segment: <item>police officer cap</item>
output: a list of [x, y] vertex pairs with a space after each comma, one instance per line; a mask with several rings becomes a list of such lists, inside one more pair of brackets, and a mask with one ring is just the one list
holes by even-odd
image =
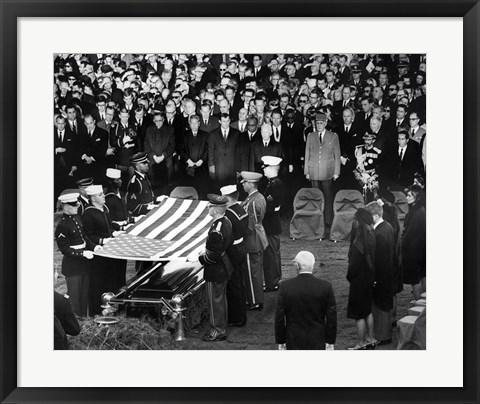
[[245, 182], [257, 182], [263, 177], [262, 174], [254, 172], [246, 171], [242, 171], [240, 174], [242, 178], [242, 183]]
[[366, 132], [363, 137], [364, 140], [373, 140], [371, 139], [375, 140], [376, 139], [376, 135], [375, 134]]
[[269, 166], [277, 166], [282, 162], [282, 158], [273, 156], [264, 156], [260, 159], [264, 162], [264, 167]]
[[130, 157], [130, 162], [133, 164], [140, 163], [149, 162], [146, 152], [139, 152]]
[[86, 187], [92, 185], [93, 185], [93, 178], [85, 178], [81, 179], [76, 182], [77, 186]]
[[221, 195], [213, 194], [207, 194], [207, 197], [211, 205], [218, 206], [225, 206], [228, 201], [227, 197]]
[[224, 196], [230, 195], [237, 191], [237, 186], [235, 185], [228, 185], [221, 188], [220, 189], [221, 194]]
[[327, 121], [327, 117], [325, 113], [317, 112], [315, 115], [315, 120], [318, 121], [322, 121], [326, 122]]
[[361, 70], [358, 65], [352, 65], [351, 68], [351, 72], [354, 73], [361, 73]]
[[103, 192], [103, 187], [100, 185], [91, 185], [85, 189], [86, 193], [90, 196], [99, 194]]
[[69, 193], [63, 194], [58, 197], [58, 200], [62, 203], [73, 203], [78, 201], [79, 193], [76, 193], [73, 192]]

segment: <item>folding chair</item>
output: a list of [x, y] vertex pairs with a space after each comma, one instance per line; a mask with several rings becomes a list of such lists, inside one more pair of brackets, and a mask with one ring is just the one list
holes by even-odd
[[334, 215], [329, 238], [335, 242], [340, 241], [349, 240], [354, 216], [355, 213], [359, 208], [364, 207], [364, 200], [362, 194], [357, 190], [339, 190], [335, 196], [333, 207], [334, 211]]
[[324, 231], [324, 218], [323, 214], [324, 206], [324, 197], [322, 191], [316, 188], [303, 188], [299, 190], [295, 196], [293, 204], [294, 213], [290, 223], [290, 237], [294, 239], [318, 240], [322, 238]]

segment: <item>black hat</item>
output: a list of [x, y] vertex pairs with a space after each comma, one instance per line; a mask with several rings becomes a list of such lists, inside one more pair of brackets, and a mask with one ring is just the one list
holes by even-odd
[[228, 201], [228, 198], [225, 196], [220, 195], [216, 194], [207, 194], [208, 201], [209, 201], [211, 205], [218, 206], [225, 206]]
[[140, 163], [149, 162], [147, 153], [145, 152], [140, 152], [135, 154], [131, 157], [130, 158], [130, 162], [133, 164]]
[[84, 178], [77, 181], [76, 184], [78, 186], [87, 187], [91, 185], [93, 185], [93, 178], [89, 177], [91, 178]]
[[113, 71], [112, 67], [109, 65], [102, 65], [100, 68], [101, 72], [104, 73], [108, 73]]

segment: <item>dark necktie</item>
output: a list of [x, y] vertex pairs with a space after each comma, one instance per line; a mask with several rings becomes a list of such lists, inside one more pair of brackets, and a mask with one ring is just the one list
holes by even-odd
[[77, 134], [77, 131], [76, 126], [74, 121], [72, 124], [72, 128], [74, 133]]
[[278, 135], [278, 129], [279, 128], [275, 127], [275, 138], [278, 142], [279, 133]]
[[399, 156], [400, 161], [404, 160], [403, 159], [404, 150], [403, 147], [400, 151]]
[[348, 134], [349, 132], [349, 127], [347, 126], [345, 126], [345, 133]]
[[414, 138], [415, 133], [415, 129], [412, 129], [411, 132], [411, 137]]

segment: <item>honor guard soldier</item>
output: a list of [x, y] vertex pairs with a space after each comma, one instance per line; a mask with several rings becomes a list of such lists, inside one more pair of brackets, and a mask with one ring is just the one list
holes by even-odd
[[[126, 261], [96, 255], [93, 260], [90, 280], [89, 303], [90, 315], [101, 314], [101, 297], [104, 292], [115, 292], [121, 287], [125, 285], [119, 279], [125, 279]], [[90, 198], [91, 206], [87, 207], [82, 217], [85, 235], [94, 243], [99, 246], [105, 245], [115, 235], [108, 208], [105, 204], [105, 197], [102, 185], [92, 185], [86, 189], [87, 194]]]
[[78, 211], [78, 215], [81, 217], [82, 216], [84, 211], [90, 204], [89, 199], [85, 191], [88, 186], [93, 185], [93, 178], [85, 178], [81, 179], [76, 182], [80, 196], [78, 200], [79, 200], [80, 204]]
[[54, 291], [54, 350], [68, 350], [69, 346], [68, 342], [67, 335], [78, 335], [81, 329], [73, 309], [68, 295], [62, 295]]
[[205, 253], [198, 257], [199, 262], [204, 266], [204, 278], [206, 286], [207, 306], [208, 304], [210, 319], [210, 330], [203, 337], [203, 341], [218, 341], [225, 340], [227, 336], [226, 330], [227, 326], [227, 311], [226, 288], [227, 282], [233, 271], [232, 265], [226, 251], [233, 243], [232, 226], [231, 222], [225, 217], [227, 198], [221, 195], [210, 194], [206, 195], [209, 201], [209, 215], [213, 217], [213, 222], [209, 230], [205, 247]]
[[147, 173], [149, 169], [149, 161], [145, 152], [141, 152], [136, 154], [130, 159], [131, 163], [135, 170], [134, 174], [128, 184], [126, 198], [128, 210], [132, 216], [139, 216], [145, 214], [154, 207], [153, 203], [154, 197], [151, 184], [147, 177]]
[[378, 199], [378, 192], [379, 188], [378, 177], [378, 169], [379, 159], [382, 151], [378, 148], [374, 146], [376, 135], [368, 132], [363, 137], [364, 141], [364, 145], [360, 145], [355, 148], [355, 156], [357, 164], [356, 168], [354, 172], [355, 177], [361, 186], [362, 186], [365, 203]]
[[249, 220], [247, 234], [244, 240], [247, 254], [247, 277], [245, 281], [247, 294], [247, 310], [259, 310], [263, 309], [264, 298], [263, 285], [263, 252], [268, 245], [268, 242], [262, 222], [266, 212], [266, 202], [264, 196], [258, 192], [258, 186], [259, 180], [263, 177], [260, 173], [245, 171], [241, 171], [243, 189], [248, 194], [242, 205], [248, 215]]
[[280, 168], [281, 158], [272, 156], [262, 156], [264, 174], [268, 181], [267, 187], [263, 193], [266, 201], [266, 211], [263, 223], [268, 242], [268, 245], [264, 253], [263, 260], [263, 269], [265, 285], [265, 291], [268, 292], [278, 290], [278, 285], [282, 275], [281, 266], [280, 243], [281, 226], [280, 211], [285, 195], [285, 188], [282, 182], [278, 177], [278, 173]]
[[93, 249], [95, 245], [85, 235], [82, 227], [82, 223], [78, 212], [80, 204], [78, 200], [79, 193], [67, 193], [59, 196], [58, 200], [60, 201], [63, 215], [55, 230], [55, 236], [58, 247], [63, 255], [62, 266], [62, 273], [66, 278], [67, 292], [70, 297], [73, 308], [77, 316], [82, 317], [87, 317], [89, 281], [91, 265], [89, 260], [93, 258]]
[[108, 182], [105, 198], [105, 203], [109, 210], [114, 230], [124, 230], [129, 223], [133, 222], [130, 218], [125, 200], [120, 193], [120, 188], [122, 184], [121, 175], [121, 171], [117, 169], [109, 168], [106, 171], [106, 175]]
[[227, 284], [228, 320], [228, 326], [244, 327], [246, 323], [246, 302], [245, 279], [247, 275], [247, 257], [244, 242], [248, 228], [248, 215], [238, 202], [238, 197], [239, 193], [236, 185], [228, 185], [220, 189], [222, 195], [228, 199], [227, 204], [227, 209], [225, 215], [230, 221], [232, 225], [233, 240], [233, 244], [227, 249], [227, 253], [233, 266], [234, 270]]

